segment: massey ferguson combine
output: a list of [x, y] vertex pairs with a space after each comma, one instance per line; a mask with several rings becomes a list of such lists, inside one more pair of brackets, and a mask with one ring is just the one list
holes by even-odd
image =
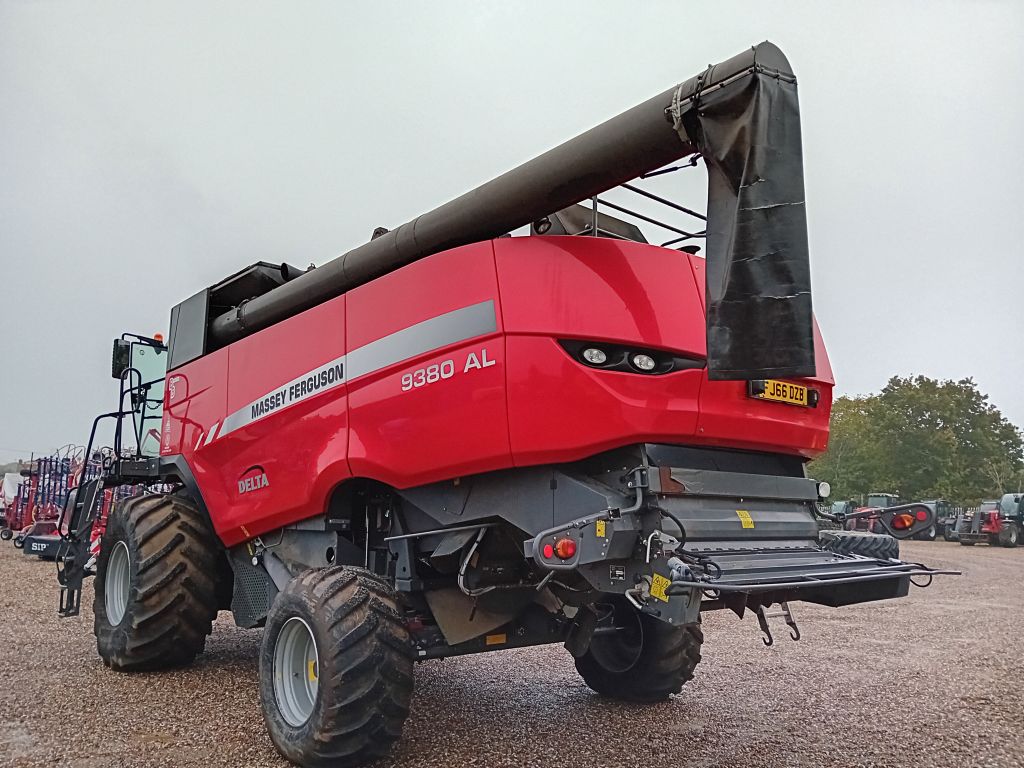
[[[895, 538], [835, 530], [819, 541], [816, 504], [828, 490], [804, 473], [805, 462], [826, 449], [833, 379], [812, 315], [796, 80], [784, 55], [763, 42], [458, 198], [312, 270], [258, 262], [172, 308], [164, 398], [135, 364], [136, 352], [164, 353], [159, 340], [124, 337], [115, 345], [115, 374], [122, 381], [120, 408], [100, 419], [134, 419], [138, 438], [154, 400], [160, 410], [159, 450], [118, 449], [105, 474], [76, 495], [60, 563], [61, 613], [77, 614], [98, 493], [110, 485], [146, 483], [165, 489], [125, 501], [111, 513], [97, 563], [94, 608], [98, 652], [110, 668], [128, 673], [186, 664], [201, 652], [217, 611], [229, 609], [241, 627], [263, 627], [259, 691], [270, 737], [283, 755], [300, 766], [357, 765], [383, 755], [398, 738], [409, 710], [415, 661], [550, 643], [564, 643], [585, 683], [600, 694], [638, 702], [658, 701], [680, 691], [700, 660], [702, 610], [752, 611], [767, 632], [767, 607], [797, 601], [836, 606], [904, 596], [913, 578], [938, 572], [897, 559]], [[641, 181], [699, 158], [708, 168], [707, 218], [651, 192]], [[932, 524], [932, 512], [921, 504], [870, 511], [888, 533], [907, 538]], [[644, 206], [661, 205], [702, 222], [686, 230], [600, 197], [621, 186]], [[609, 209], [664, 228], [674, 236], [657, 246]], [[690, 244], [706, 237], [706, 259]]]

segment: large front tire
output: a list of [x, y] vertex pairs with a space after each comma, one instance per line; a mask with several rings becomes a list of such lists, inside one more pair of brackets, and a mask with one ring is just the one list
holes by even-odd
[[117, 671], [141, 671], [171, 668], [190, 663], [203, 650], [217, 612], [216, 583], [219, 545], [203, 514], [186, 497], [174, 494], [136, 496], [117, 505], [112, 512], [103, 535], [95, 579], [94, 628], [98, 652], [106, 665]]
[[577, 670], [588, 687], [605, 697], [644, 703], [661, 701], [680, 691], [683, 685], [693, 678], [695, 669], [701, 658], [700, 651], [704, 636], [699, 623], [677, 627], [637, 611], [624, 600], [614, 603], [610, 619], [619, 631], [595, 634], [586, 652], [575, 661]]
[[1017, 525], [1013, 522], [1006, 522], [1001, 529], [997, 537], [1000, 546], [1008, 548], [1014, 548], [1018, 546], [1020, 537], [1020, 533]]
[[409, 637], [399, 611], [395, 592], [385, 580], [365, 569], [345, 566], [309, 570], [293, 579], [275, 600], [267, 618], [260, 655], [260, 691], [263, 713], [272, 742], [286, 759], [303, 766], [355, 766], [383, 757], [398, 739], [409, 710], [413, 687], [413, 662]]

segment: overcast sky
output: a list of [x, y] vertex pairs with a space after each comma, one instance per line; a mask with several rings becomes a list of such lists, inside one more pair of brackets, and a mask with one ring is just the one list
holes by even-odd
[[[171, 305], [255, 260], [320, 263], [366, 240], [375, 226], [396, 226], [756, 42], [769, 38], [786, 52], [799, 78], [815, 305], [842, 394], [876, 392], [892, 374], [973, 378], [1010, 419], [1024, 427], [1024, 45], [1024, 2], [817, 3], [551, 2], [386, 3], [0, 2], [0, 461], [86, 439], [92, 415], [115, 405], [115, 383], [109, 377], [110, 340], [123, 331], [165, 332]], [[703, 208], [703, 180], [679, 182], [682, 202]]]

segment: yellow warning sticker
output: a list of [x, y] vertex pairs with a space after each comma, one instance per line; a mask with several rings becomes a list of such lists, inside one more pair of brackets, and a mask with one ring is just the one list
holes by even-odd
[[307, 676], [309, 682], [316, 682], [318, 678], [316, 668], [316, 662], [313, 660], [308, 660], [307, 665]]
[[665, 591], [671, 583], [669, 579], [659, 574], [655, 573], [653, 576], [650, 593], [652, 597], [665, 602], [669, 602], [669, 597]]
[[601, 538], [606, 538], [606, 521], [600, 520], [595, 522], [595, 533], [596, 537]]
[[507, 636], [504, 632], [499, 634], [487, 635], [485, 638], [485, 644], [488, 646], [505, 644], [507, 641]]
[[735, 510], [741, 522], [742, 528], [747, 529], [751, 529], [755, 528], [754, 522], [748, 510]]

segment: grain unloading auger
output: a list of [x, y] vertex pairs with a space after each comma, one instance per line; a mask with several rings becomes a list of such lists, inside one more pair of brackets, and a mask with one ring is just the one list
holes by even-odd
[[[76, 614], [98, 487], [141, 482], [161, 490], [123, 502], [110, 516], [97, 564], [95, 626], [99, 653], [114, 670], [137, 671], [188, 663], [201, 651], [218, 609], [230, 609], [239, 626], [264, 626], [259, 686], [268, 730], [281, 754], [303, 765], [355, 764], [381, 756], [398, 737], [409, 708], [413, 661], [554, 642], [565, 643], [586, 685], [607, 696], [653, 702], [680, 690], [700, 660], [702, 610], [754, 611], [767, 632], [767, 608], [776, 603], [794, 627], [789, 601], [803, 600], [833, 606], [903, 596], [914, 578], [938, 572], [900, 559], [894, 537], [836, 531], [819, 540], [815, 516], [824, 485], [806, 477], [803, 464], [826, 448], [832, 384], [828, 359], [812, 319], [796, 81], [782, 52], [763, 42], [439, 208], [394, 229], [312, 271], [256, 263], [173, 308], [158, 452], [121, 450], [96, 488], [78, 495], [62, 560], [63, 613]], [[693, 213], [630, 182], [697, 153], [708, 167], [706, 260], [678, 243], [697, 235], [599, 197], [617, 186], [678, 212]], [[115, 370], [145, 422], [155, 386], [137, 369], [135, 353], [163, 354], [159, 340], [138, 338], [115, 354]], [[900, 538], [932, 524], [928, 506], [879, 511], [882, 527]], [[597, 210], [600, 205], [681, 235], [654, 247], [636, 225]], [[505, 236], [529, 224], [529, 237]]]
[[219, 315], [209, 325], [210, 340], [203, 349], [219, 346], [285, 319], [409, 263], [452, 248], [499, 237], [688, 156], [700, 153], [708, 167], [707, 263], [709, 367], [713, 378], [755, 379], [770, 376], [809, 376], [815, 373], [799, 113], [795, 76], [780, 49], [765, 42], [701, 73], [446, 204], [388, 232], [316, 269]]

